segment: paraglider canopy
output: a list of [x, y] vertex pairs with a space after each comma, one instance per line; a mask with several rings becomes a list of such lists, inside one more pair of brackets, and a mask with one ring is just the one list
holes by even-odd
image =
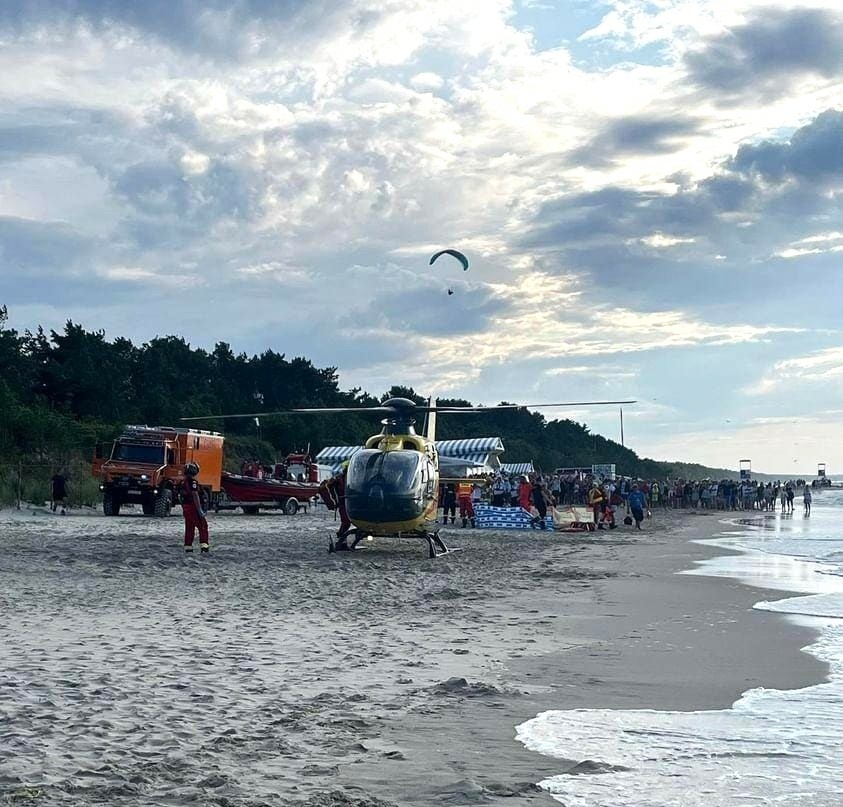
[[466, 256], [460, 251], [452, 249], [444, 249], [432, 255], [429, 261], [429, 265], [433, 265], [436, 260], [441, 256], [447, 254], [457, 259], [462, 265], [464, 271], [469, 270], [469, 262]]

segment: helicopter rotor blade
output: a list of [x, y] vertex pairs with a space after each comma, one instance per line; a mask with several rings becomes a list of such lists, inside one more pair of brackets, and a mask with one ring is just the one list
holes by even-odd
[[435, 412], [449, 414], [462, 414], [533, 408], [546, 408], [600, 406], [634, 404], [636, 400], [626, 400], [622, 401], [591, 401], [550, 403], [504, 404], [493, 406], [459, 407], [442, 407], [416, 406], [413, 410], [406, 411], [393, 407], [384, 406], [364, 407], [297, 408], [284, 410], [231, 414], [221, 414], [179, 418], [184, 422], [189, 422], [220, 419], [251, 418], [303, 414], [340, 414], [345, 413], [370, 414], [379, 414], [387, 416], [402, 416]]
[[[438, 406], [435, 411], [442, 413], [451, 414], [487, 412], [492, 412], [502, 410], [509, 410], [535, 408], [578, 407], [593, 406], [624, 405], [637, 403], [636, 399], [622, 401], [591, 401], [548, 403], [504, 404], [492, 406], [458, 407]], [[416, 412], [427, 412], [432, 410], [426, 407], [417, 407]]]
[[396, 414], [396, 410], [391, 407], [327, 407], [325, 408], [302, 408], [283, 410], [257, 412], [253, 413], [221, 414], [186, 417], [180, 418], [181, 422], [219, 419], [250, 418], [302, 414], [363, 413], [372, 413], [388, 415]]

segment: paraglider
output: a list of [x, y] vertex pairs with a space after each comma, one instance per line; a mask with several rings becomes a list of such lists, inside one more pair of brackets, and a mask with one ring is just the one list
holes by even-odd
[[[464, 272], [469, 269], [469, 262], [466, 256], [460, 251], [452, 249], [444, 249], [432, 255], [429, 261], [429, 265], [433, 265], [436, 260], [441, 256], [446, 254], [451, 256], [458, 260], [462, 266]], [[449, 288], [447, 292], [449, 296], [453, 295], [454, 291]]]
[[461, 263], [464, 271], [469, 270], [469, 262], [466, 256], [462, 253], [453, 249], [444, 249], [432, 255], [429, 261], [429, 265], [433, 265], [436, 260], [441, 256], [445, 254], [451, 255]]

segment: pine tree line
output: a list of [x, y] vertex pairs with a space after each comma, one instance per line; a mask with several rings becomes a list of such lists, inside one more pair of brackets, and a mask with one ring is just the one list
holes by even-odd
[[[89, 331], [69, 320], [61, 332], [38, 330], [21, 333], [9, 327], [7, 309], [0, 306], [0, 458], [21, 457], [58, 462], [69, 456], [89, 455], [97, 441], [111, 440], [123, 424], [178, 425], [180, 417], [228, 413], [262, 412], [299, 407], [373, 406], [388, 397], [400, 396], [423, 400], [412, 388], [394, 387], [378, 399], [360, 389], [340, 390], [337, 367], [318, 368], [307, 358], [291, 358], [270, 349], [258, 355], [235, 353], [229, 344], [219, 341], [211, 351], [193, 347], [179, 336], [157, 337], [139, 346], [122, 337], [108, 341], [103, 331]], [[533, 460], [542, 469], [614, 462], [623, 473], [645, 477], [678, 475], [679, 465], [642, 459], [634, 452], [572, 420], [548, 420], [543, 414], [521, 410], [506, 410], [490, 413], [440, 417], [437, 436], [442, 439], [497, 435], [503, 439], [508, 462]], [[238, 454], [253, 451], [285, 453], [310, 446], [314, 451], [327, 445], [358, 445], [379, 428], [376, 417], [360, 415], [262, 417], [259, 430], [252, 419], [207, 421], [207, 428], [225, 430]], [[467, 400], [441, 399], [441, 405], [468, 405]], [[682, 474], [690, 475], [702, 466], [681, 466]]]

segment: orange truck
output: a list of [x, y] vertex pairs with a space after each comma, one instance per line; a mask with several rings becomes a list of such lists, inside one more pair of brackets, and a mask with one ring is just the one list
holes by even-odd
[[103, 510], [106, 516], [117, 516], [124, 504], [141, 503], [145, 515], [166, 516], [175, 502], [177, 491], [183, 479], [183, 467], [190, 461], [196, 462], [201, 469], [196, 481], [204, 489], [208, 505], [215, 503], [220, 491], [223, 460], [224, 436], [215, 432], [185, 428], [138, 426], [125, 426], [122, 434], [113, 442], [107, 457], [99, 445], [92, 467], [92, 474], [100, 479], [100, 488], [103, 494]]

